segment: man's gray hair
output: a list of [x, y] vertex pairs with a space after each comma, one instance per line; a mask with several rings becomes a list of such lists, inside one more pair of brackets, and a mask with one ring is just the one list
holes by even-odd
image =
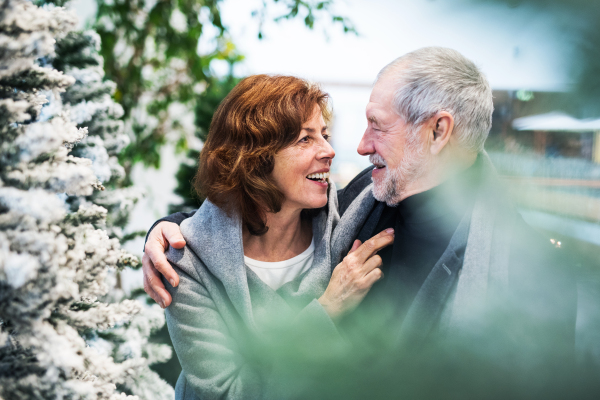
[[412, 52], [398, 58], [379, 71], [376, 82], [389, 74], [396, 82], [397, 88], [394, 95], [393, 105], [397, 113], [408, 123], [415, 127], [419, 126], [439, 112], [444, 111], [449, 112], [454, 118], [454, 134], [463, 148], [481, 152], [491, 127], [493, 107], [492, 91], [487, 80], [475, 64], [454, 50], [440, 47], [425, 47]]

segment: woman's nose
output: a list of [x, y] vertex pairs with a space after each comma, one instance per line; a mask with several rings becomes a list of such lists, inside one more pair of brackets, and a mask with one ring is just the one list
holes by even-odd
[[328, 141], [324, 141], [324, 144], [323, 144], [319, 155], [321, 159], [322, 158], [326, 158], [333, 159], [335, 156], [335, 152], [332, 146], [331, 145]]

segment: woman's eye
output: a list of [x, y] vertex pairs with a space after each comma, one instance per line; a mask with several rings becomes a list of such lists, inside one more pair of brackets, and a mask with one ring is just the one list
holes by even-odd
[[324, 134], [322, 135], [325, 140], [328, 141], [329, 141], [330, 137], [330, 135], [328, 134]]
[[309, 136], [305, 136], [299, 140], [299, 143], [308, 143], [309, 139]]

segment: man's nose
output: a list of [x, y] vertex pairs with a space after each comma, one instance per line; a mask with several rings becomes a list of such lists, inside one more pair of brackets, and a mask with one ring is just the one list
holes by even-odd
[[372, 140], [371, 140], [369, 132], [369, 128], [367, 128], [364, 133], [358, 146], [357, 151], [360, 155], [365, 156], [375, 153]]

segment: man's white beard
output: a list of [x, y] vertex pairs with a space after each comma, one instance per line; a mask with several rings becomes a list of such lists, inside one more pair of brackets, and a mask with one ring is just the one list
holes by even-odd
[[373, 195], [375, 199], [381, 202], [385, 202], [389, 206], [395, 206], [399, 203], [406, 188], [409, 183], [413, 182], [426, 174], [430, 166], [430, 158], [427, 156], [425, 144], [420, 143], [418, 134], [411, 131], [408, 135], [402, 159], [396, 168], [390, 168], [382, 157], [378, 154], [373, 154], [369, 157], [370, 163], [381, 165], [386, 165], [386, 170], [382, 179], [377, 182], [374, 179]]

